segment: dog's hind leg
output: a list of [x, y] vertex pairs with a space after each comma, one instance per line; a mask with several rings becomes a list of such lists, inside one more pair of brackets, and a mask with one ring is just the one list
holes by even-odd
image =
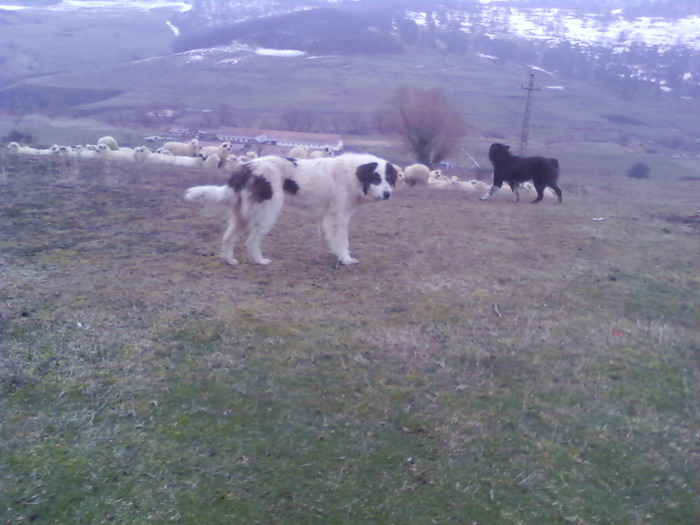
[[557, 196], [558, 198], [558, 202], [561, 203], [562, 203], [562, 193], [559, 187], [555, 184], [551, 185], [550, 186]]
[[537, 195], [536, 199], [532, 201], [532, 203], [536, 203], [540, 202], [543, 198], [546, 185], [540, 183], [536, 183], [534, 184], [537, 194]]
[[257, 205], [248, 221], [249, 233], [246, 243], [249, 256], [256, 264], [267, 265], [272, 261], [263, 257], [261, 251], [261, 244], [263, 239], [270, 231], [276, 222], [281, 211], [283, 202], [281, 198]]
[[230, 265], [236, 265], [240, 262], [234, 258], [234, 250], [237, 239], [244, 226], [242, 220], [235, 211], [231, 210], [229, 213], [228, 226], [223, 237], [221, 253], [222, 258]]
[[519, 189], [520, 185], [519, 183], [515, 182], [509, 182], [512, 191], [515, 195], [515, 197], [514, 202], [518, 202], [520, 201], [520, 197], [518, 189]]

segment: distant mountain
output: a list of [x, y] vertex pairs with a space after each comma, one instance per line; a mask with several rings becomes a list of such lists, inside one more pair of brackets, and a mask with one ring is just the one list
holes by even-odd
[[700, 98], [700, 4], [695, 0], [463, 0], [435, 2], [430, 0], [258, 1], [194, 0], [189, 11], [179, 14], [173, 21], [180, 31], [173, 48], [177, 52], [200, 48], [223, 46], [234, 42], [274, 49], [293, 49], [319, 54], [375, 54], [398, 53], [413, 49], [430, 49], [441, 54], [479, 53], [498, 61], [517, 61], [571, 78], [592, 81], [626, 98], [668, 96]]

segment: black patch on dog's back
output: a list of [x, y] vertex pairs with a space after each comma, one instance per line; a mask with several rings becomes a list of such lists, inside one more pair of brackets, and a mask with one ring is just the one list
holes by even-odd
[[250, 191], [251, 197], [255, 202], [262, 202], [271, 199], [273, 193], [271, 184], [264, 177], [254, 174], [252, 166], [246, 165], [241, 165], [233, 173], [229, 179], [228, 184], [235, 192], [239, 194], [246, 188]]
[[373, 162], [371, 163], [365, 164], [358, 167], [356, 171], [356, 175], [358, 178], [362, 186], [363, 192], [366, 195], [368, 192], [369, 186], [373, 183], [378, 185], [381, 181], [381, 177], [374, 172], [379, 163]]
[[299, 190], [300, 189], [298, 185], [294, 180], [290, 179], [285, 179], [283, 185], [283, 191], [291, 195], [296, 195]]
[[255, 175], [252, 180], [249, 187], [253, 201], [257, 202], [261, 202], [268, 200], [272, 198], [273, 192], [271, 184], [264, 177]]

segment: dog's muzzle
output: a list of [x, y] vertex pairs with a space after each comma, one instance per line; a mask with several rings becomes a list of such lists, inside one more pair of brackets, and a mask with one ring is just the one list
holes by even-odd
[[389, 191], [385, 191], [382, 196], [381, 199], [382, 200], [389, 200], [391, 196], [391, 192]]

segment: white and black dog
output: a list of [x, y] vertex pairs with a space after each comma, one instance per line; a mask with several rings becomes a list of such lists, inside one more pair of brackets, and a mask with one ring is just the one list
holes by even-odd
[[560, 203], [562, 202], [562, 194], [557, 184], [559, 173], [559, 164], [557, 159], [541, 157], [518, 157], [509, 152], [510, 146], [503, 144], [495, 143], [490, 146], [489, 153], [489, 158], [493, 165], [494, 170], [493, 183], [488, 193], [483, 196], [480, 200], [486, 200], [502, 186], [503, 182], [507, 182], [516, 196], [516, 201], [519, 201], [518, 187], [521, 183], [532, 180], [538, 197], [532, 203], [537, 203], [543, 199], [545, 188], [549, 186], [556, 194]]
[[228, 213], [228, 226], [223, 237], [221, 256], [231, 266], [239, 263], [234, 257], [234, 249], [238, 236], [248, 232], [246, 244], [249, 256], [255, 263], [265, 265], [271, 261], [261, 255], [261, 242], [276, 222], [285, 204], [308, 211], [319, 221], [328, 246], [340, 264], [347, 265], [358, 263], [349, 253], [348, 229], [350, 219], [360, 204], [389, 199], [399, 174], [393, 165], [385, 160], [369, 154], [344, 154], [337, 157], [306, 159], [294, 159], [275, 156], [264, 156], [238, 166], [225, 186], [195, 186], [186, 190], [185, 197], [189, 201], [199, 197], [226, 205]]

